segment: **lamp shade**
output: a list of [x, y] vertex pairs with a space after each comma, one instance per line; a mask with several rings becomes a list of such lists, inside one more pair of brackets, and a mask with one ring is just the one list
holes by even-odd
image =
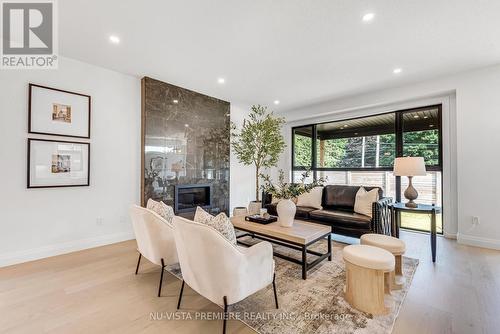
[[394, 166], [394, 176], [425, 176], [426, 174], [425, 162], [423, 157], [400, 157], [395, 159]]

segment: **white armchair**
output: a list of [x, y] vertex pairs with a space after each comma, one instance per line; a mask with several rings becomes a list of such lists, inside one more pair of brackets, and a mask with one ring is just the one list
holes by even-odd
[[273, 285], [276, 308], [278, 308], [278, 302], [275, 281], [273, 250], [271, 244], [267, 242], [261, 242], [249, 248], [245, 248], [233, 245], [217, 231], [209, 226], [176, 216], [173, 221], [176, 244], [183, 280], [178, 302], [177, 310], [180, 306], [185, 282], [194, 290], [214, 303], [224, 307], [224, 315], [223, 334], [226, 329], [227, 306], [236, 303], [271, 284]]
[[158, 297], [160, 297], [164, 270], [167, 265], [178, 263], [177, 253], [173, 231], [173, 225], [169, 223], [160, 216], [154, 212], [145, 208], [135, 205], [130, 208], [130, 214], [137, 243], [138, 247], [139, 255], [138, 261], [135, 273], [137, 275], [142, 255], [151, 262], [157, 265], [161, 266], [161, 272], [158, 293]]

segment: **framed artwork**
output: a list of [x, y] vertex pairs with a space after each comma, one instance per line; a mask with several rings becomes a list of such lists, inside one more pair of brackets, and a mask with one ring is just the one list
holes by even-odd
[[57, 89], [34, 84], [29, 84], [28, 129], [29, 133], [70, 137], [83, 138], [90, 138], [91, 110], [91, 97], [88, 95]]
[[65, 141], [58, 141], [42, 139], [34, 139], [28, 138], [27, 175], [27, 188], [34, 188], [66, 187], [79, 186], [89, 186], [90, 182], [90, 143], [86, 143]]

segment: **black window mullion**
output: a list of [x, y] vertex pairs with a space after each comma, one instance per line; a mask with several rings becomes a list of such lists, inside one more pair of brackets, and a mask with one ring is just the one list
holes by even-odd
[[291, 148], [292, 152], [291, 157], [291, 162], [292, 178], [292, 182], [294, 182], [294, 173], [293, 173], [295, 166], [295, 132], [293, 127], [292, 126], [291, 133]]
[[442, 127], [442, 105], [438, 105], [438, 135], [439, 155], [439, 166], [441, 171], [442, 171], [443, 165], [443, 139], [442, 132], [443, 134]]
[[316, 171], [317, 165], [317, 138], [316, 125], [312, 125], [312, 146], [311, 150], [312, 154], [311, 164], [311, 168], [313, 172], [313, 179], [317, 181], [317, 169]]
[[[403, 112], [395, 112], [395, 124], [396, 146], [396, 157], [403, 157]], [[396, 176], [395, 182], [396, 202], [401, 202], [401, 176]]]

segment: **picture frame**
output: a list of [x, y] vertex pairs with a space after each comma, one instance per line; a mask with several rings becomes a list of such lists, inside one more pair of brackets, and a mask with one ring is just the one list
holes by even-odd
[[90, 143], [83, 142], [63, 141], [28, 138], [27, 147], [27, 188], [48, 188], [65, 187], [90, 186]]
[[28, 132], [34, 134], [48, 135], [90, 139], [91, 121], [91, 96], [65, 90], [29, 83], [28, 110]]

